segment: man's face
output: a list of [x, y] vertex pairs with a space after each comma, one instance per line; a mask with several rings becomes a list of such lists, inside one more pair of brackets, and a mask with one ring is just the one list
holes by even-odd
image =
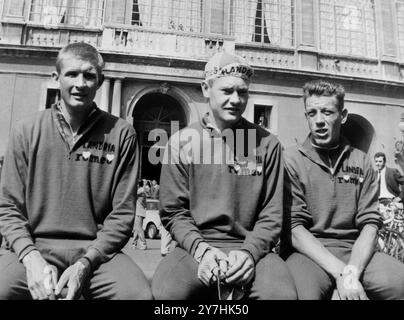
[[209, 99], [209, 104], [217, 126], [221, 129], [229, 128], [239, 121], [246, 108], [248, 100], [248, 83], [241, 78], [232, 76], [226, 76], [224, 77], [220, 77], [210, 81], [210, 85], [206, 81], [202, 83], [202, 88], [204, 96]]
[[62, 59], [59, 73], [55, 72], [53, 77], [59, 82], [61, 97], [67, 107], [72, 110], [83, 111], [91, 106], [95, 97], [96, 93], [102, 82], [96, 68], [96, 66], [89, 61], [83, 60], [79, 57], [71, 54], [68, 54]]
[[340, 111], [337, 106], [337, 100], [335, 96], [320, 96], [312, 95], [306, 99], [306, 111], [305, 113], [312, 136], [313, 142], [318, 146], [328, 148], [336, 146], [338, 143], [340, 138], [341, 124], [345, 122], [348, 113], [346, 109]]
[[385, 162], [383, 157], [376, 157], [375, 160], [375, 166], [378, 171], [382, 170], [385, 166]]

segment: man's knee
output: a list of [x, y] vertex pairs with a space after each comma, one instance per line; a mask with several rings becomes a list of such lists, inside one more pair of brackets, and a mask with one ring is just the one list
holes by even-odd
[[142, 285], [137, 284], [136, 286], [122, 286], [122, 285], [117, 287], [114, 300], [153, 300], [153, 297], [150, 285], [146, 284], [142, 284]]
[[364, 287], [370, 299], [394, 300], [399, 299], [404, 299], [404, 264], [391, 257], [381, 253], [376, 253], [368, 265], [365, 271], [363, 281]]
[[269, 254], [258, 263], [256, 269], [256, 276], [252, 288], [250, 298], [262, 300], [297, 300], [297, 293], [293, 278], [288, 269], [285, 262], [277, 255], [273, 254]]
[[31, 296], [26, 284], [26, 279], [25, 268], [16, 259], [15, 263], [8, 263], [4, 264], [0, 261], [0, 300], [31, 299]]

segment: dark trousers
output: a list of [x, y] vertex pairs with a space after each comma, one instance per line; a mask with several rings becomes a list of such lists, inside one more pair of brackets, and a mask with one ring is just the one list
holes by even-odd
[[[194, 258], [183, 249], [177, 247], [161, 261], [157, 268], [152, 281], [152, 291], [155, 299], [160, 300], [171, 300], [218, 299], [217, 288], [215, 285], [211, 287], [206, 287], [197, 277], [198, 264]], [[251, 288], [248, 293], [248, 299], [279, 300], [295, 300], [297, 297], [293, 279], [284, 261], [278, 255], [270, 253], [264, 257], [256, 264], [255, 275]]]
[[[142, 300], [148, 300], [152, 299], [151, 288], [143, 272], [133, 261], [130, 257], [120, 252], [107, 262], [100, 265], [92, 274], [90, 278], [84, 285], [82, 295], [84, 299]], [[0, 251], [0, 300], [31, 299], [31, 296], [27, 286], [26, 270], [23, 264], [19, 262], [16, 254], [6, 249], [1, 248]], [[58, 276], [60, 277], [63, 271], [68, 267], [76, 262], [86, 251], [89, 241], [67, 240], [61, 240], [55, 241], [44, 240], [36, 242], [36, 246], [46, 261], [58, 268]]]
[[[374, 299], [386, 300], [391, 299], [404, 299], [404, 264], [397, 260], [383, 253], [376, 252], [365, 269], [360, 280], [369, 298]], [[286, 262], [294, 278], [298, 294], [298, 298], [302, 300], [317, 300], [330, 298], [335, 287], [335, 280], [311, 259], [299, 253], [295, 252], [288, 257]], [[343, 247], [326, 247], [329, 251], [343, 262], [348, 263], [351, 253], [351, 248]]]

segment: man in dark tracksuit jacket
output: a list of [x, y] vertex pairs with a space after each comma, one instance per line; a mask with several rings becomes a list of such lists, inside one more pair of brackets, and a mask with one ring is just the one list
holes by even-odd
[[73, 43], [62, 49], [58, 55], [54, 77], [60, 85], [61, 101], [33, 117], [22, 120], [14, 128], [5, 159], [0, 190], [0, 231], [8, 246], [0, 251], [0, 299], [47, 299], [62, 298], [70, 300], [79, 297], [99, 299], [151, 299], [151, 289], [144, 274], [131, 258], [121, 252], [131, 234], [134, 217], [138, 168], [139, 161], [135, 130], [125, 121], [98, 109], [93, 100], [103, 81], [102, 69], [103, 59], [95, 48], [85, 43]]
[[404, 198], [404, 190], [403, 186], [404, 182], [404, 178], [401, 174], [397, 169], [390, 168], [386, 166], [386, 156], [383, 152], [378, 152], [374, 155], [375, 165], [378, 174], [379, 188], [379, 201], [384, 204], [385, 204], [392, 200], [395, 202], [402, 202]]
[[285, 153], [286, 182], [285, 209], [291, 219], [290, 223], [291, 241], [294, 251], [287, 259], [287, 264], [294, 277], [298, 293], [299, 299], [322, 299], [331, 297], [334, 289], [334, 298], [347, 299], [404, 299], [404, 264], [389, 256], [375, 251], [378, 230], [382, 224], [382, 218], [378, 210], [378, 187], [375, 173], [370, 160], [362, 151], [352, 147], [340, 133], [341, 125], [346, 120], [347, 111], [344, 107], [344, 90], [342, 86], [323, 81], [314, 81], [304, 85], [304, 97], [306, 116], [311, 133], [302, 146], [289, 148]]
[[210, 112], [197, 123], [193, 124], [172, 136], [165, 152], [165, 160], [162, 167], [160, 193], [162, 222], [179, 245], [161, 261], [153, 278], [152, 289], [155, 299], [207, 299], [218, 298], [217, 287], [218, 277], [222, 280], [225, 287], [237, 288], [236, 292], [244, 291], [245, 296], [252, 299], [295, 299], [296, 295], [293, 280], [284, 262], [272, 250], [278, 242], [283, 218], [283, 179], [282, 148], [275, 136], [241, 117], [247, 105], [249, 80], [252, 74], [252, 68], [240, 57], [221, 52], [213, 57], [205, 67], [207, 77], [202, 85], [203, 93], [209, 100]]

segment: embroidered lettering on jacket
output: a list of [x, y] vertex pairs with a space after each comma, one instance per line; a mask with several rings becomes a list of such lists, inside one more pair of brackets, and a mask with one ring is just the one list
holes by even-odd
[[242, 161], [237, 158], [239, 157], [235, 157], [235, 159], [234, 164], [228, 165], [229, 173], [232, 173], [241, 176], [261, 176], [263, 171], [263, 165], [262, 156], [256, 156], [254, 162], [254, 160], [252, 161], [248, 159]]
[[346, 166], [341, 169], [342, 173], [345, 173], [341, 176], [337, 177], [338, 183], [343, 184], [356, 184], [354, 185], [362, 184], [364, 181], [364, 172], [362, 168], [355, 166]]
[[101, 141], [89, 141], [83, 145], [83, 148], [93, 150], [101, 150], [105, 152], [112, 153], [116, 152], [115, 151], [115, 145]]
[[[114, 151], [115, 153], [115, 145], [109, 143], [97, 141], [89, 141], [84, 144], [83, 147], [86, 150], [81, 153], [77, 153], [75, 160], [77, 163], [78, 161], [94, 163], [103, 164], [111, 164], [115, 158]], [[99, 154], [99, 151], [102, 151], [102, 154]]]
[[77, 152], [75, 161], [81, 161], [93, 163], [106, 164], [111, 164], [113, 161], [115, 157], [115, 155], [113, 154], [109, 154], [101, 156], [97, 155], [92, 155], [91, 152], [83, 152], [82, 154], [78, 153]]

